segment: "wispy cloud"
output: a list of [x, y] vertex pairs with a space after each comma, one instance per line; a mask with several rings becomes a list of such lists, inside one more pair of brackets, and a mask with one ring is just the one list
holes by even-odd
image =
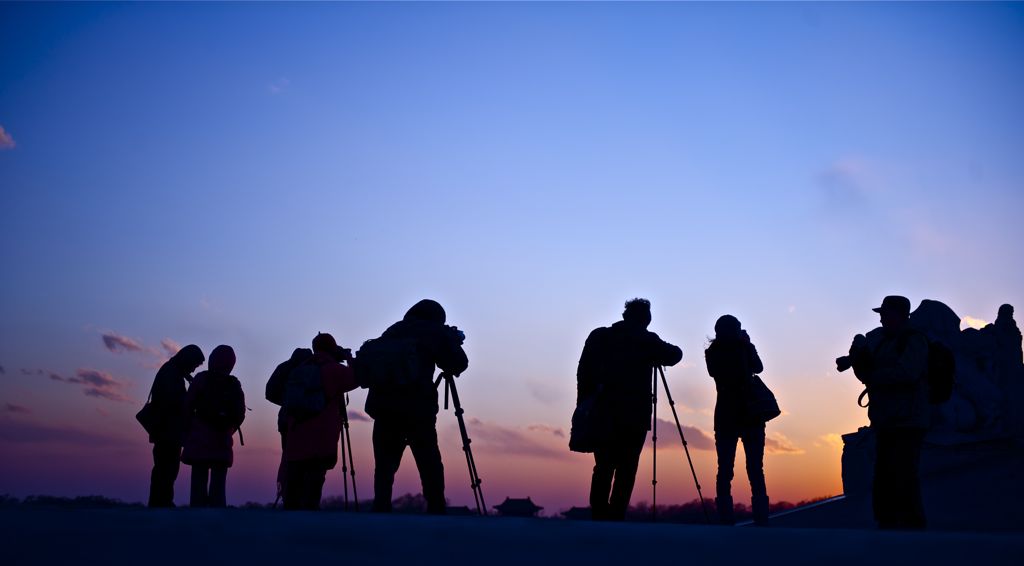
[[473, 441], [473, 446], [478, 446], [482, 452], [486, 452], [499, 454], [561, 459], [569, 457], [569, 451], [563, 440], [558, 440], [547, 430], [523, 430], [486, 422], [473, 418], [468, 421], [469, 433]]
[[123, 336], [113, 332], [109, 332], [102, 334], [102, 339], [105, 346], [108, 350], [114, 353], [126, 352], [142, 352], [148, 350], [136, 340], [129, 337]]
[[567, 438], [563, 428], [542, 424], [528, 425], [527, 430], [531, 432], [536, 432], [545, 434], [549, 434], [558, 438]]
[[87, 396], [118, 402], [128, 402], [132, 400], [125, 392], [126, 384], [118, 380], [108, 373], [90, 369], [78, 369], [74, 377], [64, 377], [55, 373], [48, 374], [51, 380], [72, 384], [84, 385], [83, 393]]
[[783, 434], [779, 432], [775, 432], [768, 436], [765, 443], [765, 453], [776, 455], [798, 455], [806, 453]]
[[290, 84], [290, 80], [284, 77], [280, 77], [272, 82], [267, 86], [268, 90], [271, 95], [278, 95], [282, 93], [287, 90]]
[[6, 403], [5, 408], [6, 412], [10, 413], [19, 414], [31, 414], [32, 411], [28, 408], [20, 405], [10, 403]]
[[5, 129], [1, 124], [0, 126], [0, 150], [9, 150], [15, 148], [16, 144], [13, 138]]
[[165, 338], [161, 340], [161, 346], [167, 354], [169, 356], [173, 356], [178, 353], [181, 349], [181, 345], [175, 341], [169, 338]]
[[827, 446], [835, 449], [842, 450], [844, 446], [844, 442], [841, 435], [837, 433], [829, 433], [819, 437], [819, 439], [823, 444]]
[[[692, 426], [682, 425], [683, 432], [689, 447], [698, 450], [702, 450], [715, 451], [715, 442], [713, 434]], [[682, 443], [675, 423], [661, 419], [657, 420], [658, 432], [658, 449], [681, 447]]]

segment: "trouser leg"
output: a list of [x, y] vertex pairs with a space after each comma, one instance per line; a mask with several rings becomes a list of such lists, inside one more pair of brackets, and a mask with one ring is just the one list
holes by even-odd
[[406, 444], [406, 440], [398, 424], [387, 420], [377, 419], [374, 423], [373, 433], [372, 437], [375, 463], [374, 476], [374, 497], [373, 510], [377, 512], [390, 512], [394, 477], [399, 467]]
[[925, 433], [924, 429], [900, 428], [886, 432], [890, 467], [889, 472], [890, 478], [888, 486], [890, 521], [889, 527], [911, 529], [923, 529], [926, 525], [920, 489], [919, 470], [920, 453]]
[[198, 465], [191, 465], [190, 500], [190, 507], [197, 508], [206, 507], [209, 505], [208, 496], [208, 484], [210, 468], [206, 466]]
[[151, 481], [149, 499], [148, 503], [149, 507], [173, 507], [173, 493], [174, 485], [180, 469], [180, 461], [181, 445], [174, 443], [164, 443], [158, 442], [153, 445], [153, 457], [154, 463], [151, 474]]
[[876, 430], [876, 451], [872, 498], [874, 515], [879, 527], [885, 529], [896, 528], [898, 524], [898, 518], [895, 509], [894, 498], [899, 496], [894, 488], [894, 475], [898, 474], [898, 459], [899, 441], [895, 430], [881, 428]]
[[593, 470], [589, 500], [591, 508], [591, 515], [593, 520], [607, 520], [610, 494], [614, 472], [614, 460], [612, 456], [612, 452], [609, 447], [600, 447], [594, 451], [595, 464]]
[[730, 525], [735, 524], [733, 501], [731, 494], [731, 484], [734, 474], [736, 447], [739, 438], [737, 434], [725, 431], [715, 431], [715, 438], [718, 468], [716, 479], [716, 506], [721, 524]]
[[617, 462], [611, 494], [609, 501], [609, 514], [612, 520], [624, 520], [634, 486], [639, 460], [646, 438], [646, 430], [639, 431], [629, 431], [620, 438], [616, 456]]
[[210, 507], [222, 508], [226, 507], [226, 477], [228, 469], [226, 466], [215, 466], [210, 469], [210, 479], [208, 497]]
[[305, 478], [303, 468], [303, 462], [298, 461], [283, 462], [285, 473], [289, 480], [284, 486], [284, 508], [287, 510], [297, 510], [302, 508], [302, 495], [304, 488]]
[[446, 514], [447, 505], [444, 493], [444, 471], [436, 433], [436, 418], [432, 418], [411, 422], [406, 435], [419, 472], [424, 496], [427, 502], [427, 512], [433, 514]]
[[747, 475], [751, 486], [752, 496], [752, 512], [755, 524], [763, 526], [768, 524], [769, 504], [763, 467], [763, 462], [765, 442], [765, 428], [763, 424], [744, 431], [742, 438], [744, 449]]

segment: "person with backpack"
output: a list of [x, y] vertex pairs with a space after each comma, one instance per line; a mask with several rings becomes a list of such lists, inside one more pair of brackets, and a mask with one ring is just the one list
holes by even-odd
[[161, 366], [155, 377], [149, 402], [154, 415], [154, 425], [148, 439], [153, 445], [153, 464], [148, 504], [150, 508], [174, 507], [174, 485], [180, 469], [180, 459], [186, 428], [186, 412], [185, 407], [186, 387], [192, 380], [192, 374], [206, 359], [198, 346], [191, 344], [182, 348]]
[[683, 358], [681, 348], [664, 341], [656, 334], [647, 329], [652, 319], [649, 300], [636, 298], [627, 302], [621, 320], [608, 327], [597, 328], [588, 335], [579, 363], [577, 374], [578, 404], [585, 403], [592, 405], [595, 462], [590, 493], [591, 514], [594, 520], [623, 521], [631, 497], [640, 456], [652, 422], [652, 371], [655, 366], [673, 366]]
[[284, 449], [285, 476], [284, 493], [284, 507], [288, 510], [319, 510], [327, 470], [334, 469], [338, 459], [338, 446], [342, 429], [342, 411], [344, 411], [345, 393], [356, 388], [355, 378], [351, 369], [341, 362], [351, 362], [351, 351], [338, 346], [332, 335], [320, 332], [312, 341], [312, 357], [297, 365], [290, 371], [285, 386], [282, 410], [286, 418], [286, 442]]
[[751, 507], [755, 525], [763, 526], [768, 524], [769, 503], [763, 467], [765, 443], [765, 422], [751, 412], [747, 403], [754, 374], [764, 371], [763, 364], [754, 345], [736, 317], [727, 314], [720, 317], [715, 324], [715, 337], [704, 352], [708, 374], [715, 380], [717, 395], [714, 416], [715, 441], [718, 464], [716, 483], [716, 506], [720, 522], [724, 525], [735, 524], [731, 484], [733, 478], [737, 443], [742, 439], [746, 464], [746, 469], [752, 492]]
[[191, 484], [190, 507], [226, 507], [226, 477], [228, 468], [233, 465], [233, 436], [244, 420], [246, 410], [244, 396], [239, 380], [231, 374], [236, 360], [234, 350], [228, 345], [219, 345], [211, 352], [207, 371], [197, 374], [188, 390], [186, 398], [186, 413], [189, 418], [189, 426], [181, 458], [182, 462], [191, 466]]
[[456, 377], [468, 368], [468, 358], [462, 347], [465, 335], [455, 327], [445, 325], [446, 314], [442, 306], [434, 300], [424, 299], [412, 306], [402, 320], [389, 327], [380, 338], [368, 341], [358, 351], [355, 359], [356, 377], [361, 386], [369, 389], [364, 410], [374, 420], [373, 445], [375, 462], [373, 511], [390, 513], [394, 478], [406, 447], [411, 448], [419, 473], [428, 514], [445, 514], [447, 510], [444, 492], [444, 471], [437, 439], [436, 422], [439, 409], [438, 394], [434, 380], [435, 367]]
[[881, 529], [925, 529], [926, 521], [922, 502], [919, 475], [919, 461], [924, 438], [930, 423], [929, 376], [929, 341], [925, 335], [910, 326], [910, 300], [901, 296], [886, 296], [880, 307], [872, 309], [880, 315], [881, 327], [855, 338], [848, 358], [858, 379], [865, 384], [868, 398], [868, 416], [876, 437], [876, 450], [873, 492], [874, 517]]
[[287, 379], [292, 371], [313, 357], [313, 351], [307, 348], [296, 348], [289, 359], [279, 364], [272, 373], [266, 385], [265, 392], [265, 398], [270, 402], [280, 407], [277, 420], [277, 426], [281, 439], [282, 455], [277, 474], [277, 497], [283, 499], [287, 483], [287, 466], [284, 458], [287, 442], [287, 413], [284, 406]]

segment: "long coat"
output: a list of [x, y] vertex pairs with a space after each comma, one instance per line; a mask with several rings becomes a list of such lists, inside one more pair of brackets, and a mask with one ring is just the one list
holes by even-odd
[[[231, 467], [233, 463], [233, 435], [245, 419], [245, 401], [239, 380], [235, 376], [207, 371], [196, 374], [186, 396], [186, 413], [190, 420], [181, 458], [182, 462], [191, 465], [201, 465]], [[207, 400], [203, 396], [210, 395], [213, 390], [224, 386], [232, 394], [224, 399], [224, 406], [218, 408], [226, 415], [221, 422], [210, 422], [200, 415], [199, 405]]]
[[715, 380], [717, 395], [714, 417], [714, 430], [719, 431], [737, 431], [763, 422], [748, 414], [744, 399], [750, 385], [752, 375], [764, 371], [763, 364], [753, 344], [739, 339], [717, 338], [705, 351], [705, 359], [709, 375]]

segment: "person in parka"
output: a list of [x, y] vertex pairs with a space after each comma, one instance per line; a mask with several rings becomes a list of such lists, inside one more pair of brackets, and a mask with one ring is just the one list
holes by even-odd
[[182, 348], [161, 366], [154, 379], [150, 402], [158, 417], [157, 426], [149, 436], [149, 440], [153, 445], [153, 464], [148, 505], [153, 508], [164, 507], [174, 507], [174, 495], [173, 490], [180, 468], [180, 458], [186, 427], [186, 414], [185, 409], [186, 387], [192, 380], [192, 374], [206, 359], [198, 346], [191, 344]]
[[681, 348], [664, 341], [656, 334], [647, 330], [651, 320], [650, 302], [645, 299], [634, 299], [627, 302], [621, 320], [608, 327], [597, 328], [588, 335], [579, 363], [577, 375], [578, 403], [592, 397], [597, 442], [590, 494], [592, 519], [620, 521], [624, 519], [634, 485], [639, 459], [651, 424], [652, 412], [652, 371], [655, 366], [672, 366], [682, 360]]
[[281, 440], [282, 457], [279, 465], [277, 477], [277, 498], [284, 498], [287, 482], [287, 467], [284, 455], [287, 443], [287, 416], [284, 404], [287, 380], [292, 371], [313, 357], [313, 351], [308, 348], [296, 348], [289, 359], [279, 364], [272, 373], [266, 385], [265, 392], [265, 398], [272, 403], [279, 406], [277, 425]]
[[284, 488], [284, 509], [319, 510], [327, 470], [334, 469], [338, 459], [338, 446], [342, 429], [342, 413], [345, 401], [345, 393], [356, 388], [355, 378], [351, 369], [340, 362], [351, 362], [351, 351], [339, 347], [331, 334], [320, 333], [312, 340], [313, 356], [292, 370], [308, 365], [316, 366], [319, 370], [325, 404], [323, 410], [312, 416], [302, 416], [286, 413], [287, 441], [284, 452], [287, 479]]
[[445, 514], [447, 509], [444, 491], [444, 471], [437, 438], [436, 417], [439, 410], [438, 393], [433, 380], [435, 367], [456, 377], [468, 368], [468, 358], [462, 347], [464, 336], [457, 328], [445, 325], [446, 314], [442, 306], [435, 301], [424, 298], [409, 309], [402, 320], [389, 327], [380, 339], [414, 340], [416, 344], [416, 375], [409, 383], [384, 387], [370, 385], [365, 406], [366, 413], [374, 419], [373, 440], [375, 464], [373, 509], [377, 512], [390, 512], [393, 484], [406, 445], [411, 449], [419, 472], [428, 513]]
[[765, 440], [765, 423], [748, 413], [745, 398], [753, 375], [765, 370], [754, 345], [738, 320], [733, 315], [723, 315], [715, 322], [715, 339], [704, 352], [708, 373], [715, 380], [717, 395], [714, 417], [715, 440], [718, 463], [716, 487], [716, 506], [721, 524], [730, 525], [735, 523], [731, 484], [733, 478], [737, 443], [742, 438], [748, 479], [751, 485], [753, 518], [756, 525], [762, 526], [768, 523], [769, 504], [763, 467]]
[[182, 462], [192, 467], [190, 501], [190, 507], [226, 507], [226, 481], [227, 469], [233, 465], [233, 436], [244, 420], [246, 411], [244, 396], [239, 380], [231, 374], [236, 360], [234, 351], [230, 346], [220, 345], [211, 352], [207, 371], [197, 374], [188, 390], [186, 398], [186, 412], [190, 421], [181, 458]]
[[850, 350], [855, 374], [866, 386], [868, 401], [868, 418], [877, 438], [873, 490], [874, 515], [880, 529], [924, 529], [926, 525], [919, 480], [919, 463], [924, 437], [930, 424], [930, 406], [928, 394], [927, 371], [929, 344], [925, 335], [910, 326], [910, 300], [901, 296], [886, 296], [880, 307], [872, 309], [880, 315], [881, 327], [856, 337]]

